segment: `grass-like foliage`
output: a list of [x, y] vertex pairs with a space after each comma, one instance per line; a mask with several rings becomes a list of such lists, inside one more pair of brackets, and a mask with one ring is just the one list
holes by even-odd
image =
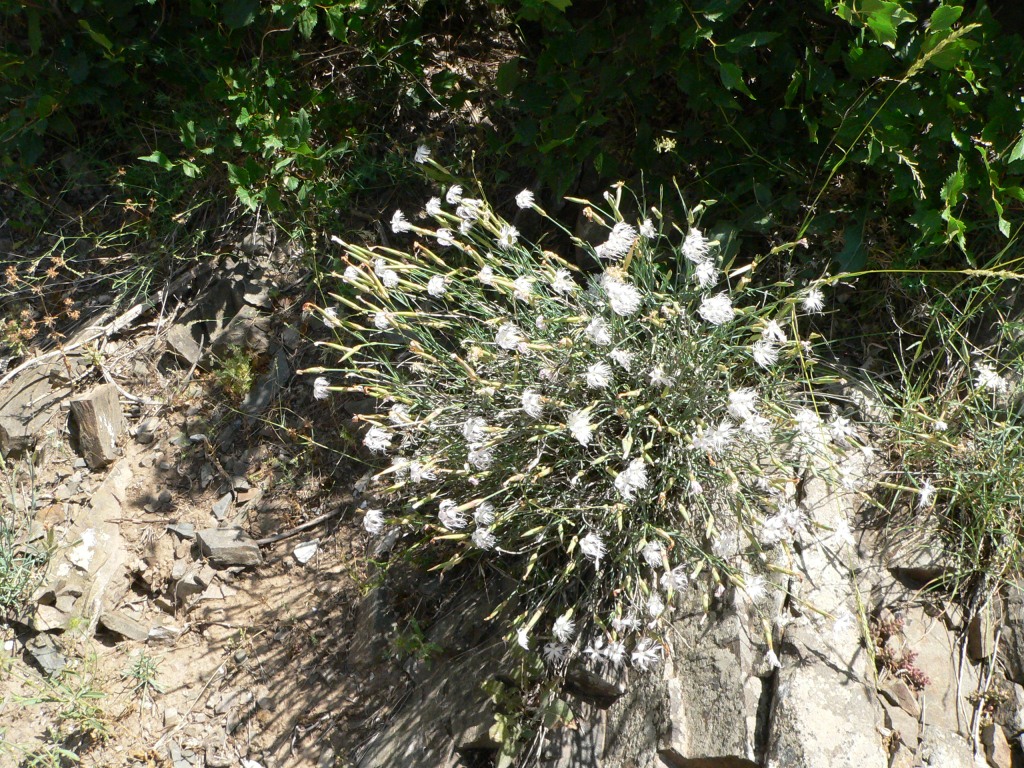
[[[367, 511], [363, 525], [374, 535], [398, 527], [401, 549], [440, 569], [473, 561], [510, 577], [516, 585], [508, 610], [519, 646], [541, 651], [556, 666], [581, 650], [617, 665], [629, 659], [643, 669], [659, 658], [659, 626], [672, 596], [699, 580], [706, 590], [728, 582], [752, 592], [763, 591], [769, 560], [763, 552], [809, 522], [795, 502], [795, 478], [815, 456], [827, 460], [835, 442], [850, 439], [849, 425], [817, 394], [822, 338], [809, 330], [805, 315], [823, 310], [824, 295], [816, 285], [758, 284], [756, 265], [721, 264], [717, 247], [698, 230], [703, 203], [688, 211], [686, 226], [676, 226], [652, 206], [649, 217], [629, 223], [621, 187], [607, 194], [601, 207], [582, 200], [587, 217], [607, 229], [607, 240], [594, 248], [564, 232], [565, 239], [599, 259], [604, 269], [587, 273], [559, 254], [525, 242], [490, 203], [454, 187], [427, 203], [421, 227], [396, 211], [391, 222], [402, 248], [342, 243], [346, 265], [323, 319], [337, 329], [342, 368], [321, 370], [313, 391], [322, 399], [336, 390], [369, 394], [381, 404], [378, 413], [364, 417], [363, 445], [390, 463], [377, 474], [375, 490], [383, 509]], [[557, 226], [525, 191], [515, 198], [522, 216], [544, 216], [555, 236]]]

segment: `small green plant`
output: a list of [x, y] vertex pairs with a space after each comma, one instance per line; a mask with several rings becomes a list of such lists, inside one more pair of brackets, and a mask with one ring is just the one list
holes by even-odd
[[51, 741], [55, 744], [78, 751], [97, 742], [104, 742], [111, 736], [110, 721], [100, 703], [107, 695], [93, 685], [93, 681], [86, 675], [78, 673], [68, 673], [56, 680], [49, 679], [38, 685], [38, 695], [27, 697], [17, 697], [17, 702], [27, 706], [46, 705], [52, 714]]
[[391, 636], [391, 643], [395, 656], [400, 659], [411, 658], [429, 665], [435, 657], [439, 656], [444, 650], [440, 645], [429, 640], [416, 618], [410, 617], [401, 629], [396, 625]]
[[[411, 533], [403, 541], [405, 555], [439, 571], [474, 563], [518, 585], [498, 610], [512, 616], [509, 639], [529, 653], [539, 652], [556, 673], [580, 653], [608, 663], [648, 669], [660, 660], [667, 607], [679, 592], [698, 588], [709, 606], [718, 586], [739, 588], [760, 600], [776, 568], [773, 557], [791, 536], [814, 525], [795, 500], [795, 479], [806, 470], [832, 471], [837, 450], [856, 446], [853, 429], [820, 392], [832, 378], [819, 357], [824, 341], [811, 324], [828, 300], [818, 284], [761, 283], [756, 260], [743, 266], [731, 261], [698, 229], [706, 204], [689, 209], [684, 227], [674, 227], [655, 206], [632, 225], [626, 211], [644, 208], [618, 187], [606, 193], [603, 206], [579, 199], [585, 214], [608, 234], [598, 246], [560, 232], [606, 267], [589, 275], [550, 250], [530, 245], [489, 203], [454, 186], [425, 205], [434, 226], [414, 224], [399, 210], [391, 218], [392, 231], [415, 239], [406, 249], [341, 242], [347, 264], [323, 321], [340, 332], [334, 348], [346, 367], [316, 370], [315, 398], [346, 390], [377, 398], [385, 410], [359, 418], [368, 454], [392, 457], [372, 486], [383, 508], [367, 511], [363, 526], [375, 536], [394, 524]], [[524, 190], [515, 200], [524, 215], [539, 214], [556, 234], [559, 227]]]
[[154, 694], [163, 693], [163, 689], [158, 681], [159, 662], [148, 655], [145, 651], [141, 651], [133, 660], [127, 669], [122, 672], [122, 678], [132, 686], [131, 690], [144, 702], [152, 700]]
[[0, 469], [6, 480], [6, 491], [0, 499], [0, 614], [18, 612], [23, 608], [25, 599], [42, 574], [42, 567], [48, 559], [48, 549], [27, 547], [24, 540], [28, 525], [28, 516], [19, 510], [34, 510], [36, 505], [35, 494], [34, 467], [31, 462], [26, 462], [27, 478], [21, 476], [17, 469], [9, 466], [0, 456]]
[[228, 349], [226, 356], [218, 360], [218, 364], [212, 373], [218, 386], [235, 402], [239, 402], [249, 393], [255, 378], [253, 355], [242, 347], [235, 346]]

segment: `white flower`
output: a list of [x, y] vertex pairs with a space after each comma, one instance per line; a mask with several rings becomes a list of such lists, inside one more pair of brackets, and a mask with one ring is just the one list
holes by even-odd
[[694, 277], [698, 284], [703, 289], [707, 289], [718, 281], [718, 270], [714, 262], [709, 259], [701, 262], [696, 265], [694, 273]]
[[515, 297], [519, 300], [529, 303], [532, 293], [534, 280], [526, 276], [519, 276], [514, 282]]
[[674, 377], [667, 374], [663, 366], [659, 364], [652, 368], [649, 374], [649, 378], [653, 386], [671, 386], [675, 381]]
[[397, 403], [389, 409], [389, 421], [395, 425], [401, 425], [409, 423], [411, 420], [410, 414], [408, 406], [402, 403]]
[[751, 602], [758, 602], [766, 595], [766, 581], [763, 576], [758, 575], [747, 578], [744, 590]]
[[1009, 386], [1006, 380], [997, 373], [992, 366], [984, 363], [976, 363], [975, 368], [978, 374], [975, 380], [975, 386], [979, 389], [985, 389], [991, 392], [999, 394], [1006, 394], [1009, 390]]
[[495, 274], [493, 270], [490, 266], [483, 266], [478, 274], [478, 278], [481, 283], [487, 286], [494, 286]]
[[665, 606], [664, 602], [658, 594], [654, 592], [652, 592], [648, 599], [646, 606], [648, 614], [652, 619], [656, 619], [662, 615], [665, 610]]
[[642, 558], [653, 568], [658, 568], [662, 566], [663, 562], [663, 548], [660, 542], [652, 540], [645, 545], [642, 551]]
[[648, 239], [653, 239], [657, 237], [657, 232], [653, 224], [652, 218], [645, 218], [641, 224], [638, 231], [640, 235]]
[[456, 530], [464, 528], [468, 523], [466, 516], [457, 510], [458, 505], [454, 501], [445, 499], [439, 503], [438, 517], [441, 523], [447, 528], [451, 530]]
[[832, 630], [833, 638], [837, 639], [856, 626], [856, 618], [845, 606], [842, 611], [837, 614], [834, 620]]
[[374, 316], [374, 325], [379, 330], [386, 330], [392, 326], [386, 312], [376, 312]]
[[621, 316], [630, 316], [639, 310], [642, 300], [640, 292], [633, 286], [606, 273], [602, 279], [602, 285], [608, 297], [610, 306], [615, 313]]
[[467, 198], [463, 198], [458, 206], [456, 210], [456, 216], [464, 222], [472, 222], [478, 220], [482, 215], [484, 208], [484, 204], [482, 200]]
[[505, 224], [501, 228], [498, 238], [498, 245], [504, 249], [509, 249], [516, 245], [519, 235], [518, 230], [513, 226]]
[[439, 216], [442, 212], [441, 201], [439, 197], [431, 197], [428, 201], [425, 207], [426, 213], [431, 216]]
[[473, 445], [483, 442], [486, 438], [486, 431], [487, 425], [484, 419], [480, 417], [471, 417], [464, 422], [462, 428], [463, 435], [468, 444]]
[[514, 350], [524, 341], [524, 337], [522, 333], [514, 324], [508, 323], [504, 323], [499, 329], [496, 335], [496, 342], [499, 347], [506, 350]]
[[542, 653], [545, 661], [550, 664], [558, 664], [564, 661], [567, 655], [568, 649], [566, 645], [560, 643], [550, 642], [544, 645]]
[[766, 653], [765, 658], [765, 662], [770, 669], [777, 669], [781, 668], [781, 663], [776, 653], [770, 648]]
[[676, 592], [685, 589], [689, 583], [689, 576], [684, 566], [680, 565], [670, 570], [666, 570], [661, 577], [661, 587], [666, 591]]
[[611, 344], [611, 330], [607, 323], [600, 317], [595, 317], [590, 322], [584, 332], [592, 342], [600, 346], [606, 346]]
[[775, 364], [779, 358], [779, 348], [770, 340], [762, 338], [754, 343], [751, 348], [751, 353], [756, 364], [763, 368], [767, 368]]
[[473, 533], [471, 538], [474, 544], [481, 549], [486, 550], [493, 549], [496, 543], [496, 537], [490, 529], [485, 527], [478, 527]]
[[936, 494], [937, 490], [930, 480], [926, 480], [924, 484], [919, 490], [918, 509], [926, 508], [932, 504]]
[[443, 247], [448, 247], [454, 245], [455, 241], [455, 236], [453, 230], [446, 228], [440, 228], [435, 232], [435, 236], [439, 245]]
[[350, 284], [359, 280], [362, 275], [361, 271], [356, 266], [349, 265], [345, 270], [343, 276], [343, 281]]
[[594, 429], [589, 420], [589, 413], [584, 410], [578, 410], [571, 413], [567, 420], [567, 426], [573, 437], [583, 446], [587, 446], [591, 441]]
[[856, 542], [848, 521], [842, 518], [834, 527], [833, 536], [841, 545], [854, 546]]
[[474, 512], [474, 521], [480, 526], [489, 526], [494, 522], [495, 516], [493, 504], [485, 501], [478, 505]]
[[417, 148], [414, 157], [414, 162], [420, 164], [425, 163], [430, 158], [431, 154], [430, 149], [425, 145], [420, 144]]
[[382, 258], [377, 258], [374, 262], [374, 271], [378, 276], [382, 276], [385, 270], [388, 269], [388, 263]]
[[689, 491], [690, 495], [697, 496], [702, 495], [704, 490], [702, 485], [699, 481], [694, 478], [691, 478], [689, 484]]
[[529, 650], [529, 639], [528, 630], [524, 627], [517, 629], [517, 644], [525, 650]]
[[604, 638], [600, 636], [596, 636], [591, 642], [589, 646], [584, 650], [584, 654], [593, 662], [598, 662], [604, 658]]
[[612, 360], [626, 371], [629, 372], [633, 357], [633, 353], [624, 349], [615, 349], [608, 355]]
[[394, 233], [398, 234], [411, 231], [412, 225], [406, 219], [404, 213], [400, 210], [396, 210], [391, 221], [391, 227]]
[[594, 561], [596, 566], [600, 568], [600, 560], [606, 553], [606, 548], [604, 542], [597, 533], [591, 532], [580, 540], [580, 551], [587, 557]]
[[393, 434], [377, 426], [374, 426], [369, 429], [364, 437], [363, 443], [370, 451], [382, 453], [389, 450]]
[[521, 397], [522, 408], [531, 418], [538, 419], [542, 417], [543, 404], [541, 394], [529, 389], [524, 391]]
[[682, 251], [685, 258], [695, 264], [699, 264], [707, 259], [711, 246], [710, 242], [704, 236], [699, 229], [691, 228], [686, 236], [682, 247]]
[[743, 420], [740, 425], [741, 430], [755, 438], [766, 439], [771, 436], [771, 422], [767, 418], [755, 413]]
[[634, 630], [640, 628], [640, 622], [634, 614], [631, 613], [624, 617], [617, 616], [612, 618], [611, 623], [612, 627], [616, 632], [621, 633], [627, 630]]
[[557, 618], [552, 629], [552, 633], [557, 640], [563, 643], [568, 642], [572, 638], [575, 633], [575, 623], [567, 613]]
[[850, 420], [844, 417], [837, 416], [829, 425], [829, 431], [834, 441], [838, 443], [843, 443], [855, 435], [855, 430], [853, 425]]
[[705, 296], [702, 301], [698, 309], [698, 313], [705, 321], [717, 326], [722, 325], [732, 320], [735, 315], [731, 300], [725, 292], [711, 296]]
[[475, 468], [481, 470], [486, 470], [492, 465], [494, 458], [493, 448], [478, 446], [471, 449], [468, 453], [468, 462]]
[[586, 372], [585, 377], [588, 387], [599, 389], [608, 387], [612, 379], [612, 372], [610, 367], [606, 362], [598, 361], [589, 366]]
[[807, 293], [800, 302], [804, 310], [810, 313], [819, 313], [823, 310], [825, 302], [823, 293], [818, 287], [813, 287]]
[[461, 185], [454, 185], [446, 192], [446, 201], [451, 205], [456, 205], [461, 201], [463, 193], [463, 189]]
[[712, 453], [720, 454], [728, 448], [735, 436], [735, 427], [728, 419], [724, 419], [715, 429], [710, 431], [706, 434], [694, 440], [694, 448], [706, 450]]
[[366, 531], [372, 535], [376, 535], [382, 532], [384, 525], [383, 511], [380, 509], [371, 509], [366, 511], [363, 520], [363, 526]]
[[428, 281], [427, 288], [427, 292], [432, 296], [438, 298], [442, 297], [445, 295], [447, 288], [447, 282], [444, 276], [439, 275], [435, 275]]
[[573, 279], [568, 269], [560, 268], [556, 272], [550, 283], [552, 290], [559, 294], [565, 294], [570, 293], [578, 289], [578, 286]]
[[411, 483], [419, 483], [425, 481], [431, 481], [436, 480], [436, 474], [431, 467], [420, 462], [414, 461], [409, 464], [409, 474]]
[[636, 458], [615, 478], [614, 486], [625, 501], [633, 501], [636, 491], [646, 489], [648, 484], [648, 479], [645, 462], [640, 458]]
[[317, 400], [323, 400], [329, 397], [329, 381], [324, 377], [317, 377], [313, 383], [313, 397]]
[[399, 282], [399, 278], [398, 273], [394, 270], [389, 268], [383, 270], [379, 275], [381, 281], [385, 287], [390, 289], [398, 286]]
[[604, 650], [604, 655], [608, 662], [617, 667], [622, 665], [626, 657], [626, 649], [623, 643], [616, 641], [609, 641]]
[[600, 258], [610, 259], [621, 258], [627, 255], [638, 237], [636, 228], [624, 222], [617, 222], [613, 227], [606, 242], [595, 248], [595, 254]]
[[643, 671], [655, 665], [660, 661], [661, 647], [657, 645], [654, 641], [648, 638], [642, 638], [636, 645], [631, 657], [634, 666]]
[[529, 190], [524, 189], [517, 195], [515, 199], [517, 206], [521, 209], [527, 209], [532, 207], [535, 201], [534, 194]]
[[780, 344], [785, 344], [788, 340], [784, 331], [778, 322], [773, 319], [768, 322], [762, 332], [762, 339], [776, 342]]
[[745, 387], [729, 393], [729, 402], [727, 410], [730, 416], [739, 421], [747, 419], [756, 413], [757, 391], [753, 388], [749, 387]]
[[938, 419], [932, 423], [932, 430], [936, 432], [945, 432], [948, 428], [948, 423], [941, 419]]

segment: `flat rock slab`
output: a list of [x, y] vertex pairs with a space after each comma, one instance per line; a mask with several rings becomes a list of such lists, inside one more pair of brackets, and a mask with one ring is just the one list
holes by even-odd
[[256, 542], [243, 531], [237, 528], [210, 528], [197, 531], [196, 538], [202, 552], [217, 567], [243, 566], [253, 566], [262, 564], [262, 555]]
[[96, 388], [86, 395], [73, 399], [70, 404], [72, 417], [78, 429], [78, 445], [84, 459], [91, 469], [98, 469], [107, 466], [117, 458], [116, 443], [125, 427], [125, 423], [117, 390], [113, 385], [107, 384]]
[[65, 669], [67, 661], [58, 648], [54, 640], [48, 634], [38, 634], [25, 643], [25, 650], [48, 676], [57, 675]]
[[66, 387], [55, 387], [51, 385], [47, 366], [42, 366], [19, 375], [0, 392], [0, 452], [3, 456], [16, 455], [32, 449], [35, 445], [39, 435], [57, 410], [60, 400], [68, 395], [71, 390]]
[[149, 634], [149, 628], [135, 620], [117, 612], [105, 611], [99, 615], [99, 624], [109, 631], [124, 638], [140, 642], [147, 642]]

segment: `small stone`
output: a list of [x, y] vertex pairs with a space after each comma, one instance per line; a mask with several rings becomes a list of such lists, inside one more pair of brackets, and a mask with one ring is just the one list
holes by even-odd
[[985, 606], [972, 618], [968, 628], [968, 654], [974, 661], [980, 661], [989, 658], [994, 652], [995, 646], [994, 628], [990, 606]]
[[166, 335], [166, 343], [169, 351], [189, 365], [196, 365], [201, 358], [202, 351], [192, 332], [192, 325], [175, 324], [168, 331]]
[[55, 676], [64, 670], [66, 666], [66, 660], [51, 636], [42, 632], [29, 640], [25, 645], [25, 649], [33, 659], [48, 676]]
[[145, 455], [139, 459], [138, 466], [141, 468], [147, 468], [151, 467], [154, 463], [154, 458], [149, 455]]
[[32, 627], [38, 632], [49, 632], [53, 631], [62, 632], [66, 629], [69, 618], [66, 614], [56, 607], [48, 605], [38, 605], [32, 620]]
[[232, 493], [225, 493], [218, 501], [214, 503], [212, 510], [213, 514], [218, 521], [222, 521], [230, 508], [232, 501]]
[[84, 458], [78, 457], [73, 461], [73, 467], [77, 469], [83, 469], [87, 467], [87, 464]]
[[568, 691], [582, 698], [590, 701], [600, 708], [606, 708], [625, 693], [624, 689], [614, 681], [581, 666], [577, 665], [569, 669], [566, 676], [565, 684]]
[[293, 555], [300, 564], [305, 564], [316, 555], [319, 548], [319, 538], [311, 541], [300, 544], [295, 547], [293, 551]]
[[157, 504], [160, 506], [165, 506], [169, 505], [173, 501], [173, 495], [169, 490], [165, 489], [159, 493], [157, 500]]
[[135, 438], [138, 443], [143, 444], [149, 444], [153, 442], [160, 424], [160, 420], [154, 417], [150, 417], [141, 422], [137, 427], [135, 433]]
[[148, 637], [148, 641], [152, 643], [172, 643], [182, 634], [182, 630], [173, 626], [167, 625], [156, 625], [149, 630]]
[[164, 726], [169, 728], [178, 725], [181, 721], [180, 713], [174, 707], [167, 707], [164, 712]]
[[219, 528], [217, 529], [204, 529], [197, 532], [196, 536], [202, 552], [216, 567], [243, 566], [253, 566], [262, 564], [262, 556], [256, 542], [239, 528]]
[[920, 717], [921, 711], [916, 697], [904, 680], [897, 678], [889, 678], [879, 689], [883, 696], [894, 705], [898, 706], [914, 718]]
[[215, 714], [222, 715], [226, 713], [233, 708], [241, 708], [245, 707], [252, 702], [254, 697], [251, 691], [246, 690], [244, 691], [237, 691], [224, 696], [214, 707]]
[[213, 354], [219, 357], [224, 356], [232, 347], [241, 347], [257, 353], [263, 353], [268, 350], [270, 342], [267, 332], [269, 325], [269, 318], [261, 313], [254, 307], [245, 304], [227, 324], [223, 331], [216, 335], [211, 345]]
[[1011, 749], [1001, 726], [996, 723], [990, 723], [983, 728], [981, 734], [981, 740], [984, 745], [986, 755], [993, 768], [1011, 768], [1012, 759], [1011, 754]]
[[70, 404], [72, 417], [77, 427], [79, 448], [90, 469], [97, 469], [107, 466], [117, 457], [116, 442], [124, 428], [124, 420], [117, 390], [113, 385], [100, 385], [87, 395], [73, 399]]
[[99, 624], [111, 632], [125, 638], [139, 642], [147, 642], [150, 634], [150, 629], [137, 621], [121, 614], [105, 611], [99, 616]]
[[243, 649], [239, 649], [234, 652], [233, 657], [234, 661], [239, 664], [243, 663], [247, 658], [247, 652]]
[[267, 711], [272, 711], [276, 710], [277, 703], [275, 697], [269, 696], [263, 696], [257, 699], [257, 707], [262, 710]]
[[195, 526], [191, 523], [175, 523], [167, 526], [167, 530], [177, 535], [183, 539], [194, 540], [196, 536], [196, 531]]

